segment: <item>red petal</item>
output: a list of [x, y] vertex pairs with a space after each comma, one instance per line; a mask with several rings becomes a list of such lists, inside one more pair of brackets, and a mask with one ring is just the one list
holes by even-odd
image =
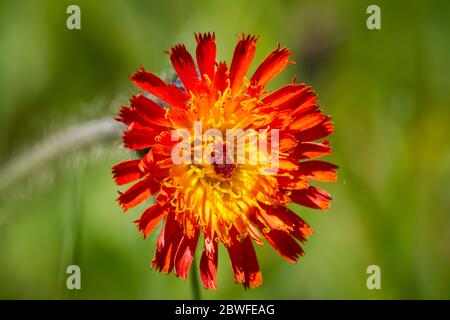
[[172, 141], [171, 132], [167, 131], [162, 131], [160, 135], [156, 137], [156, 142], [152, 148], [153, 154], [161, 155], [170, 156], [174, 146], [183, 140], [180, 137], [179, 141]]
[[112, 168], [113, 177], [117, 185], [122, 185], [139, 179], [143, 177], [143, 174], [139, 167], [140, 160], [131, 160], [120, 163], [116, 165]]
[[196, 56], [199, 69], [201, 76], [204, 77], [205, 73], [211, 81], [214, 79], [214, 71], [216, 54], [215, 33], [211, 33], [203, 34], [197, 34], [195, 35], [197, 43]]
[[312, 233], [312, 229], [309, 227], [307, 223], [296, 214], [289, 209], [285, 207], [281, 207], [275, 208], [271, 206], [263, 205], [263, 209], [264, 208], [268, 214], [278, 217], [282, 221], [288, 226], [293, 229], [288, 233], [293, 236], [301, 242], [305, 242], [307, 237]]
[[197, 88], [198, 78], [196, 68], [192, 57], [183, 44], [179, 44], [172, 48], [170, 53], [170, 57], [172, 64], [174, 68], [185, 88], [187, 92], [192, 91], [197, 93]]
[[324, 119], [324, 115], [320, 112], [314, 112], [312, 113], [307, 113], [296, 119], [290, 124], [288, 128], [289, 130], [300, 131], [304, 131], [313, 127], [321, 123]]
[[303, 250], [297, 242], [290, 236], [286, 232], [279, 230], [272, 230], [265, 234], [267, 240], [272, 246], [274, 248], [288, 261], [292, 263], [296, 263], [297, 259], [304, 254]]
[[166, 157], [159, 154], [154, 154], [154, 148], [152, 148], [141, 160], [139, 164], [141, 170], [148, 174], [153, 178], [158, 181], [162, 179], [167, 176], [168, 176], [169, 172], [169, 168], [164, 166], [163, 166], [167, 160], [167, 159], [172, 160]]
[[307, 87], [303, 84], [288, 84], [278, 89], [261, 99], [264, 104], [272, 105], [273, 104], [278, 105], [292, 97], [292, 96], [305, 89]]
[[313, 104], [317, 101], [317, 97], [310, 87], [303, 84], [291, 84], [283, 87], [277, 90], [263, 98], [262, 102], [267, 105], [271, 108], [277, 110], [282, 110], [287, 109], [292, 110], [297, 109], [306, 104], [307, 105]]
[[276, 114], [272, 121], [267, 125], [271, 127], [269, 128], [274, 128], [279, 129], [283, 132], [292, 122], [291, 111], [287, 110], [283, 110], [285, 111], [277, 112]]
[[180, 244], [183, 234], [180, 224], [175, 220], [175, 216], [173, 211], [170, 211], [166, 217], [163, 230], [161, 232], [157, 242], [157, 249], [154, 258], [152, 262], [152, 268], [154, 268], [158, 271], [166, 273], [170, 273], [174, 266], [175, 255], [178, 248]]
[[271, 52], [261, 64], [255, 72], [251, 79], [251, 83], [262, 88], [273, 78], [281, 72], [285, 67], [288, 62], [288, 58], [292, 52], [286, 48], [281, 48], [278, 46], [275, 50]]
[[228, 81], [228, 77], [227, 74], [228, 70], [227, 66], [225, 62], [219, 62], [217, 68], [214, 79], [214, 84], [213, 84], [215, 91], [215, 93], [219, 92], [219, 91], [223, 93], [226, 88], [227, 88], [228, 84], [227, 79]]
[[155, 138], [160, 134], [162, 127], [157, 127], [134, 127], [124, 133], [123, 140], [124, 146], [130, 149], [135, 150], [141, 150], [153, 146], [156, 142]]
[[132, 106], [136, 108], [141, 112], [145, 114], [149, 119], [158, 118], [163, 118], [165, 117], [166, 109], [161, 106], [145, 96], [143, 96], [145, 95], [141, 93], [135, 95], [131, 97], [130, 101]]
[[185, 109], [185, 104], [189, 97], [186, 93], [183, 92], [175, 86], [171, 84], [167, 84], [157, 76], [151, 73], [147, 72], [142, 68], [134, 74], [130, 79], [134, 84], [172, 106], [177, 106]]
[[303, 143], [299, 143], [290, 156], [299, 160], [309, 158], [315, 158], [330, 154], [332, 150], [330, 146], [322, 143], [304, 142]]
[[[285, 132], [287, 131], [281, 131], [279, 137], [279, 151], [282, 152], [291, 152], [296, 149], [297, 143], [297, 141], [294, 136], [288, 133]], [[269, 137], [268, 142], [268, 144], [271, 143], [271, 137]], [[298, 159], [298, 157], [293, 156], [292, 158]]]
[[253, 214], [249, 216], [250, 219], [258, 228], [264, 232], [267, 232], [273, 229], [276, 230], [283, 230], [287, 232], [291, 229], [291, 225], [286, 223], [278, 217], [279, 216], [272, 211], [276, 210], [272, 206], [261, 203], [263, 204], [260, 205], [263, 210], [255, 210]]
[[145, 125], [145, 121], [138, 113], [135, 109], [126, 106], [122, 106], [119, 112], [119, 117], [115, 118], [116, 120], [121, 122], [128, 126], [129, 126], [134, 123], [140, 125], [138, 126], [142, 126]]
[[138, 126], [140, 127], [151, 126], [155, 125], [168, 127], [172, 126], [170, 121], [165, 118], [166, 110], [158, 104], [149, 99], [141, 94], [133, 96], [130, 100], [131, 104], [131, 108], [129, 107], [123, 106], [120, 111], [119, 116], [116, 120], [120, 121], [129, 126], [133, 124], [135, 128]]
[[307, 189], [297, 190], [293, 191], [291, 195], [289, 195], [292, 201], [298, 204], [316, 209], [326, 210], [329, 209], [330, 204], [331, 200], [331, 195], [324, 190], [316, 187], [311, 186]]
[[327, 182], [332, 181], [336, 181], [337, 177], [336, 172], [337, 166], [331, 163], [322, 161], [314, 160], [309, 161], [301, 162], [299, 166], [299, 172], [308, 177], [314, 180]]
[[148, 208], [148, 209], [141, 215], [139, 219], [135, 221], [138, 225], [138, 230], [143, 233], [145, 239], [149, 235], [160, 222], [164, 216], [168, 213], [168, 206], [162, 206], [158, 203]]
[[275, 176], [277, 180], [278, 186], [283, 189], [293, 190], [294, 189], [302, 189], [308, 187], [309, 183], [308, 178], [302, 173], [297, 170], [298, 171], [283, 172], [279, 170], [278, 175]]
[[329, 117], [325, 117], [324, 121], [321, 123], [309, 129], [303, 131], [297, 134], [296, 135], [297, 140], [300, 142], [304, 142], [317, 140], [327, 136], [334, 132], [334, 128], [333, 123], [329, 121], [330, 119]]
[[185, 235], [182, 239], [177, 251], [175, 258], [175, 272], [178, 277], [182, 279], [187, 279], [188, 274], [195, 255], [196, 248], [198, 241], [199, 233], [197, 229], [194, 235], [194, 237], [190, 238]]
[[278, 166], [279, 164], [279, 173], [290, 172], [298, 169], [298, 160], [294, 158], [290, 157], [285, 157], [283, 156], [279, 158]]
[[171, 123], [166, 117], [166, 109], [161, 106], [150, 99], [146, 97], [142, 94], [134, 95], [130, 100], [131, 106], [136, 108], [136, 109], [144, 120], [149, 124], [155, 124], [160, 126], [171, 127]]
[[238, 92], [241, 88], [243, 81], [243, 79], [247, 72], [252, 62], [255, 53], [256, 47], [257, 37], [248, 35], [242, 35], [236, 46], [233, 56], [232, 61], [230, 68], [230, 82], [232, 93]]
[[209, 289], [217, 289], [217, 283], [216, 278], [218, 259], [218, 243], [205, 236], [204, 245], [204, 249], [201, 257], [200, 264], [200, 273], [201, 279], [203, 283], [204, 288]]
[[166, 185], [161, 185], [160, 191], [156, 197], [156, 201], [162, 205], [169, 203], [172, 199], [172, 198], [176, 191], [176, 188], [172, 187], [164, 186]]
[[140, 181], [129, 188], [129, 189], [122, 193], [119, 191], [120, 195], [118, 199], [119, 203], [125, 212], [126, 211], [151, 197], [153, 194], [159, 190], [160, 184], [152, 178], [147, 178]]
[[254, 250], [252, 242], [250, 238], [246, 237], [243, 241], [235, 241], [227, 248], [230, 258], [234, 275], [234, 279], [236, 283], [242, 283], [245, 288], [254, 287], [261, 285], [262, 281], [262, 276], [259, 267], [255, 251]]

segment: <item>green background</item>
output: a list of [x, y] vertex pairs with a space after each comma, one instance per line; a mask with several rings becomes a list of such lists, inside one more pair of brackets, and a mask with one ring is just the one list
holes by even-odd
[[[219, 259], [218, 292], [202, 290], [203, 298], [270, 299], [412, 299], [450, 298], [450, 231], [449, 64], [450, 2], [446, 1], [213, 1], [99, 1], [68, 1], [0, 0], [0, 298], [91, 299], [95, 298], [148, 299], [191, 299], [190, 283], [150, 270], [157, 234], [144, 241], [132, 221], [138, 217], [145, 205], [124, 214], [115, 202], [117, 191], [110, 174], [111, 166], [130, 157], [130, 153], [120, 146], [120, 139], [108, 139], [83, 149], [69, 148], [44, 165], [35, 166], [26, 176], [4, 184], [10, 164], [33, 145], [51, 134], [87, 120], [116, 115], [120, 106], [137, 90], [127, 79], [139, 65], [158, 74], [169, 70], [169, 60], [164, 51], [181, 41], [194, 50], [193, 32], [215, 31], [218, 47], [218, 57], [229, 62], [237, 39], [236, 34], [251, 33], [261, 36], [252, 69], [279, 43], [293, 49], [296, 65], [289, 65], [284, 73], [275, 79], [269, 88], [273, 89], [291, 80], [292, 75], [316, 88], [324, 112], [333, 116], [337, 131], [331, 138], [334, 154], [326, 159], [340, 165], [338, 182], [325, 186], [334, 198], [332, 208], [326, 213], [298, 207], [296, 211], [316, 230], [305, 247], [306, 254], [295, 266], [286, 262], [269, 245], [256, 249], [263, 274], [263, 286], [248, 291], [233, 283], [230, 264], [222, 247]], [[70, 31], [66, 27], [66, 7], [74, 2], [81, 7], [81, 30]], [[81, 266], [82, 290], [66, 290], [66, 267], [72, 264]], [[382, 30], [366, 29], [366, 8], [370, 3], [381, 6]], [[382, 290], [367, 290], [367, 267], [373, 263], [381, 268]]]

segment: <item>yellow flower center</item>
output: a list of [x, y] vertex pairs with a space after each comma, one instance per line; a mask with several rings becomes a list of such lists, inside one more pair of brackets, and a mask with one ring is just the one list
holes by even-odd
[[[249, 224], [248, 215], [251, 208], [259, 208], [257, 197], [261, 198], [261, 190], [266, 191], [274, 181], [268, 176], [263, 179], [259, 178], [261, 170], [269, 165], [261, 163], [261, 157], [257, 157], [254, 163], [245, 162], [251, 155], [258, 155], [258, 144], [250, 142], [245, 144], [245, 150], [240, 155], [236, 153], [237, 142], [233, 140], [234, 152], [228, 155], [226, 146], [229, 141], [210, 137], [203, 139], [200, 146], [192, 147], [193, 163], [173, 166], [170, 178], [164, 183], [168, 186], [175, 187], [177, 191], [172, 204], [175, 208], [178, 218], [183, 224], [188, 235], [193, 234], [196, 224], [217, 240], [226, 244], [230, 242], [229, 229], [234, 225], [239, 232], [239, 237], [245, 237], [248, 233]], [[193, 135], [192, 142], [199, 137], [194, 124], [200, 122], [203, 132], [213, 128], [224, 137], [230, 134], [238, 136], [240, 131], [250, 128], [260, 121], [265, 121], [267, 116], [250, 112], [261, 103], [254, 98], [250, 99], [242, 95], [232, 97], [230, 88], [228, 88], [214, 100], [210, 95], [192, 96], [188, 104], [187, 116], [189, 120], [182, 123], [191, 125], [187, 130]], [[222, 161], [210, 163], [204, 161], [205, 154]], [[258, 131], [254, 131], [258, 138], [267, 134], [267, 129], [262, 135]], [[195, 162], [200, 157], [201, 163]], [[239, 157], [244, 157], [244, 163]]]

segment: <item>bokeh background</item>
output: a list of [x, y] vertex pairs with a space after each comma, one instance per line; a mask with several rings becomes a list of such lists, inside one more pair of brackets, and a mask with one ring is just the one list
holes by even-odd
[[[195, 44], [193, 32], [215, 31], [218, 45], [218, 57], [229, 62], [239, 33], [249, 33], [261, 35], [254, 62], [259, 62], [279, 43], [293, 49], [296, 65], [291, 65], [268, 87], [273, 89], [291, 80], [292, 76], [315, 87], [324, 112], [333, 115], [337, 131], [331, 138], [335, 154], [327, 159], [340, 165], [339, 182], [325, 186], [334, 196], [332, 208], [326, 212], [295, 208], [316, 230], [305, 247], [306, 255], [295, 265], [289, 264], [267, 245], [257, 249], [264, 281], [260, 288], [246, 291], [233, 283], [230, 264], [223, 249], [219, 255], [218, 292], [201, 292], [205, 299], [407, 299], [450, 299], [450, 120], [449, 103], [450, 1], [273, 1], [269, 0], [239, 1], [155, 1], [121, 0], [98, 1], [0, 0], [0, 298], [101, 299], [191, 299], [191, 286], [172, 275], [166, 276], [149, 269], [155, 246], [155, 234], [144, 241], [132, 221], [139, 216], [142, 206], [124, 215], [115, 202], [117, 191], [110, 174], [110, 166], [131, 156], [120, 144], [120, 139], [113, 136], [94, 139], [82, 147], [67, 145], [48, 159], [39, 158], [39, 151], [46, 153], [47, 137], [89, 120], [113, 116], [136, 90], [127, 79], [140, 64], [156, 73], [165, 74], [170, 61], [163, 51], [182, 41], [192, 50]], [[72, 264], [81, 266], [82, 290], [69, 292], [66, 287], [66, 267]], [[74, 2], [81, 7], [81, 30], [70, 31], [66, 27], [66, 7]], [[382, 11], [382, 30], [366, 29], [368, 4], [378, 4]], [[373, 264], [381, 266], [382, 290], [368, 290], [366, 268]], [[27, 166], [26, 174], [18, 175], [16, 165], [23, 165]]]

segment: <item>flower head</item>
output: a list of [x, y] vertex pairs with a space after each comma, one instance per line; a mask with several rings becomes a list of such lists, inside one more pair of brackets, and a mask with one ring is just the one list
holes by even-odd
[[[334, 131], [330, 116], [325, 116], [317, 105], [317, 97], [310, 87], [293, 82], [269, 93], [264, 87], [287, 66], [292, 51], [279, 46], [267, 56], [249, 79], [245, 77], [253, 59], [258, 38], [253, 36], [240, 36], [229, 67], [225, 62], [216, 62], [215, 34], [197, 34], [196, 63], [184, 45], [176, 45], [167, 53], [182, 85], [167, 83], [142, 68], [131, 77], [132, 82], [144, 91], [132, 97], [129, 106], [122, 107], [118, 120], [129, 126], [123, 137], [124, 146], [133, 150], [145, 150], [145, 155], [140, 159], [125, 161], [113, 167], [113, 176], [118, 185], [135, 183], [119, 196], [118, 201], [125, 211], [154, 196], [156, 203], [147, 209], [135, 223], [146, 238], [163, 220], [152, 267], [167, 274], [174, 270], [178, 277], [186, 279], [199, 241], [203, 249], [200, 261], [200, 275], [205, 288], [217, 288], [216, 275], [219, 243], [223, 244], [229, 254], [235, 281], [247, 287], [255, 287], [261, 284], [262, 278], [253, 243], [262, 245], [265, 241], [275, 248], [287, 261], [294, 263], [304, 253], [300, 245], [313, 231], [301, 218], [287, 207], [291, 202], [318, 209], [328, 209], [331, 197], [326, 191], [311, 185], [311, 181], [335, 181], [337, 167], [332, 163], [311, 159], [330, 154], [331, 150], [326, 137]], [[239, 154], [239, 141], [244, 141], [244, 146]]]

